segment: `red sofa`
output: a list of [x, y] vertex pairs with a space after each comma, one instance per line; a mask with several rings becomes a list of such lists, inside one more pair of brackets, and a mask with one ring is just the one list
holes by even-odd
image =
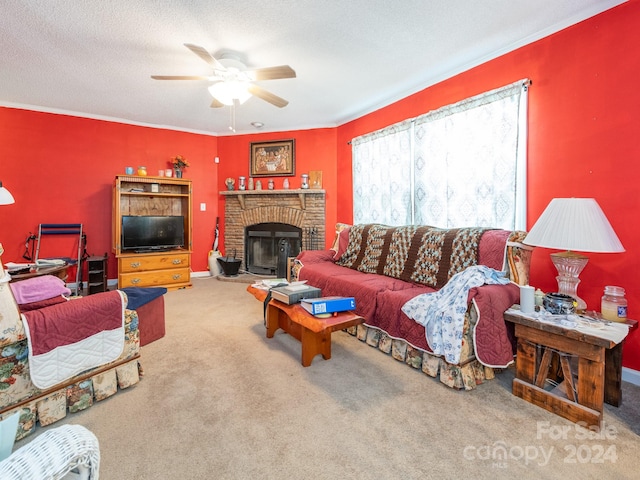
[[[440, 380], [451, 387], [469, 389], [493, 376], [493, 367], [507, 367], [513, 360], [515, 344], [511, 325], [503, 321], [502, 313], [519, 299], [519, 284], [527, 284], [530, 248], [519, 243], [526, 233], [492, 229], [435, 229], [431, 227], [390, 227], [378, 225], [339, 225], [333, 249], [321, 251], [303, 251], [296, 259], [294, 268], [298, 280], [306, 280], [311, 285], [321, 288], [323, 296], [353, 296], [356, 300], [356, 312], [365, 318], [364, 324], [349, 331], [360, 339]], [[446, 284], [450, 277], [472, 265], [483, 265], [506, 272], [512, 283], [505, 285], [483, 285], [469, 290], [460, 362], [454, 365], [433, 354], [426, 340], [424, 327], [404, 314], [401, 309], [406, 302], [420, 294], [434, 292]]]

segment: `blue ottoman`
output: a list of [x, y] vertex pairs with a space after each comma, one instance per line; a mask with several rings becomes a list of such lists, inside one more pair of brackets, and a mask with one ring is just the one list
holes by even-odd
[[163, 287], [151, 287], [147, 288], [137, 287], [129, 287], [120, 289], [127, 294], [128, 300], [127, 309], [136, 310], [139, 322], [140, 344], [142, 346], [159, 339], [165, 335], [164, 295], [168, 290]]

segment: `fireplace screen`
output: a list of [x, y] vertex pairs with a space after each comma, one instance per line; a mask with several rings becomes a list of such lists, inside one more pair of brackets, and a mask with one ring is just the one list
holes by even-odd
[[272, 275], [276, 275], [278, 271], [278, 261], [281, 254], [280, 249], [288, 256], [297, 256], [301, 250], [301, 241], [302, 233], [301, 229], [295, 226], [281, 223], [263, 223], [252, 225], [245, 228], [245, 264], [248, 272], [257, 274]]

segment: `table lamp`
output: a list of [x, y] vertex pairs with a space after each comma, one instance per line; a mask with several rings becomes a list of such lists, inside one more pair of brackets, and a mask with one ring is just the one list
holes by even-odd
[[[2, 183], [0, 180], [0, 205], [6, 205], [15, 203], [15, 200], [11, 193], [4, 187], [3, 188]], [[3, 251], [2, 243], [0, 245], [0, 280], [4, 279], [5, 273], [2, 265], [1, 258]]]
[[572, 296], [577, 302], [577, 310], [583, 312], [586, 308], [586, 302], [577, 295], [577, 288], [580, 281], [579, 275], [588, 262], [588, 256], [575, 252], [606, 253], [616, 253], [625, 251], [620, 241], [598, 203], [592, 198], [554, 198], [549, 204], [529, 232], [523, 242], [528, 245], [567, 251], [551, 254], [551, 259], [557, 270], [558, 292]]
[[0, 182], [0, 205], [4, 205], [11, 204], [15, 203], [15, 200], [11, 193], [4, 187], [3, 186], [1, 180]]

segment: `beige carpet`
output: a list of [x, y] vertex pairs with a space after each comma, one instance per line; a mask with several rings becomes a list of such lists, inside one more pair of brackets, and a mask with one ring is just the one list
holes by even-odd
[[638, 452], [640, 428], [640, 388], [624, 383], [622, 408], [605, 407], [606, 435], [588, 437], [573, 424], [511, 395], [512, 369], [470, 392], [455, 391], [342, 332], [333, 333], [332, 360], [316, 357], [309, 368], [301, 367], [299, 342], [279, 331], [273, 339], [265, 339], [261, 304], [246, 292], [246, 284], [196, 278], [192, 289], [170, 292], [166, 296], [167, 336], [142, 348], [142, 360], [146, 376], [139, 384], [66, 419], [62, 423], [80, 423], [94, 432], [100, 441], [102, 460], [100, 476], [101, 480], [214, 479], [487, 479], [510, 478], [535, 479], [638, 478]]

